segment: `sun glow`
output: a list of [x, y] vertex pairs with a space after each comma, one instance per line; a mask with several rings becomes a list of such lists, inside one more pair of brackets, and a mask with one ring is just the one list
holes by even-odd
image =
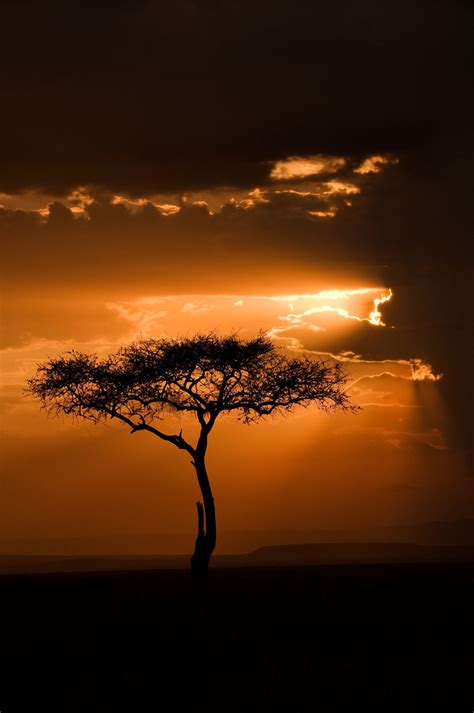
[[[383, 331], [388, 327], [383, 319], [382, 308], [395, 296], [391, 288], [378, 286], [341, 289], [326, 289], [311, 293], [270, 295], [244, 294], [181, 294], [143, 297], [137, 300], [107, 303], [107, 308], [115, 313], [129, 325], [129, 330], [124, 339], [128, 341], [141, 337], [169, 336], [174, 337], [200, 330], [216, 329], [220, 333], [238, 332], [243, 335], [250, 335], [261, 329], [284, 348], [339, 361], [349, 367], [356, 383], [362, 376], [372, 375], [378, 377], [385, 373], [415, 382], [427, 381], [438, 382], [444, 375], [435, 372], [430, 364], [410, 353], [402, 356], [398, 353], [391, 358], [383, 351]], [[375, 355], [350, 351], [351, 340], [360, 329], [370, 330], [374, 336], [380, 330], [382, 350], [379, 360]]]
[[[343, 318], [364, 322], [380, 327], [386, 326], [382, 319], [380, 306], [391, 300], [393, 293], [390, 287], [386, 293], [380, 288], [371, 288], [364, 288], [341, 290], [325, 290], [313, 294], [291, 295], [270, 298], [273, 300], [289, 302], [291, 312], [278, 318], [292, 324], [305, 325], [304, 318], [317, 314], [334, 313]], [[373, 307], [368, 316], [361, 316], [355, 313], [355, 307], [354, 300], [374, 293], [382, 293], [373, 298]], [[293, 303], [298, 301], [310, 302], [308, 308], [298, 313], [294, 312]], [[347, 307], [329, 304], [331, 302], [342, 302], [340, 301], [353, 302]], [[322, 302], [323, 304], [312, 304]]]
[[383, 315], [379, 309], [379, 305], [381, 305], [391, 300], [393, 294], [391, 289], [389, 289], [388, 293], [384, 294], [379, 298], [374, 298], [374, 308], [370, 313], [368, 321], [372, 324], [376, 326], [386, 326], [381, 320]]

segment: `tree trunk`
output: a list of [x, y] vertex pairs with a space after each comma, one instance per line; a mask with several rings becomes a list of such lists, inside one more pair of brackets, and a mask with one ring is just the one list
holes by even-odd
[[194, 552], [191, 558], [191, 569], [193, 574], [203, 576], [207, 575], [209, 562], [216, 545], [216, 523], [214, 499], [212, 493], [204, 461], [204, 457], [196, 457], [193, 463], [195, 467], [203, 501], [196, 503], [198, 515], [198, 532], [195, 544]]

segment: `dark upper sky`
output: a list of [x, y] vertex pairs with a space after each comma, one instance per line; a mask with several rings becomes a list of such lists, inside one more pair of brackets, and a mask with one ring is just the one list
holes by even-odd
[[83, 2], [76, 6], [60, 2], [20, 2], [2, 3], [3, 36], [0, 57], [2, 95], [0, 192], [10, 193], [34, 186], [59, 195], [78, 185], [96, 185], [133, 194], [228, 185], [252, 186], [266, 181], [266, 162], [287, 156], [323, 153], [355, 156], [369, 153], [432, 151], [436, 157], [454, 137], [461, 142], [470, 125], [472, 13], [469, 2], [437, 1], [384, 3], [373, 1], [328, 3], [283, 1], [195, 2]]

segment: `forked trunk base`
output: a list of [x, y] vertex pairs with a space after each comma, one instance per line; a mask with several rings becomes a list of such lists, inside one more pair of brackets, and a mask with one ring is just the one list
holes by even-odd
[[191, 558], [191, 570], [193, 575], [200, 576], [207, 576], [209, 563], [213, 551], [215, 543], [204, 530], [204, 510], [201, 502], [196, 503], [198, 515], [198, 534], [196, 539], [194, 552]]

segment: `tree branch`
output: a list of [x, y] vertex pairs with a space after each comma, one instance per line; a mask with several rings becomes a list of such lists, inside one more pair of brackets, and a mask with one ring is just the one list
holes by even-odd
[[185, 450], [194, 457], [195, 453], [195, 449], [182, 437], [182, 430], [180, 434], [174, 435], [166, 434], [154, 427], [144, 422], [137, 424], [129, 418], [118, 412], [110, 410], [106, 412], [113, 418], [117, 418], [131, 427], [131, 434], [135, 433], [139, 431], [147, 431], [163, 440], [171, 443], [180, 449]]

